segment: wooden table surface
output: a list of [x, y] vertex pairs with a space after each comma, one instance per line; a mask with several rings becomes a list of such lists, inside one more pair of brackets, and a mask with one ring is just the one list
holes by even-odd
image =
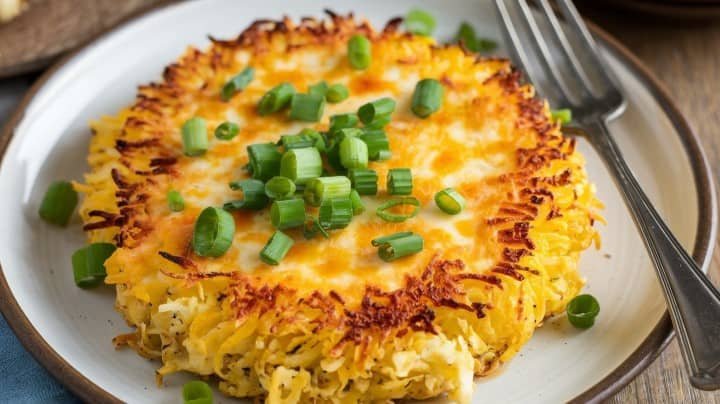
[[[711, 164], [715, 178], [720, 178], [720, 20], [703, 22], [695, 21], [678, 22], [654, 17], [647, 17], [607, 8], [599, 9], [584, 7], [583, 14], [619, 39], [649, 67], [663, 83], [700, 138]], [[705, 392], [693, 388], [689, 383], [677, 342], [673, 341], [666, 350], [651, 366], [608, 402], [617, 403], [720, 403], [720, 392]], [[710, 271], [716, 285], [720, 284], [720, 249], [716, 246]]]

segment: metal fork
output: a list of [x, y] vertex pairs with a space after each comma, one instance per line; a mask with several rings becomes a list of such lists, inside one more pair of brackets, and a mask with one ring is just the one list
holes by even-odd
[[[527, 72], [541, 94], [550, 100], [551, 105], [569, 107], [573, 110], [573, 121], [588, 133], [587, 138], [602, 158], [614, 178], [646, 246], [663, 290], [685, 362], [689, 370], [691, 383], [698, 388], [706, 390], [720, 389], [720, 294], [676, 239], [653, 206], [624, 160], [621, 151], [608, 130], [606, 123], [624, 111], [625, 101], [610, 70], [603, 63], [593, 39], [570, 0], [556, 0], [560, 19], [547, 0], [535, 0], [536, 7], [531, 8], [525, 0], [495, 0], [495, 6], [504, 26], [504, 34], [515, 62]], [[541, 71], [537, 73], [529, 70], [531, 66], [529, 56], [534, 56]], [[572, 46], [565, 33], [565, 29], [579, 44]], [[552, 33], [548, 37], [544, 36], [540, 24]], [[519, 27], [528, 39], [523, 41]], [[595, 73], [592, 86], [589, 73]]]

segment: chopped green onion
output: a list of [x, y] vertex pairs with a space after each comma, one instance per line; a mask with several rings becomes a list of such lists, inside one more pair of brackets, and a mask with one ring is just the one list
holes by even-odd
[[390, 241], [398, 239], [407, 237], [412, 235], [415, 233], [407, 231], [409, 232], [400, 232], [396, 233], [386, 236], [379, 237], [371, 240], [371, 245], [375, 247], [379, 247], [381, 245]]
[[286, 150], [301, 148], [314, 147], [316, 140], [309, 135], [303, 134], [296, 134], [294, 135], [282, 135], [280, 142]]
[[325, 98], [329, 88], [329, 87], [327, 83], [328, 82], [322, 81], [314, 85], [309, 86], [308, 90], [308, 94], [315, 95]]
[[246, 67], [242, 72], [237, 75], [233, 77], [222, 87], [220, 95], [223, 101], [229, 101], [236, 92], [244, 90], [254, 78], [254, 69], [251, 67]]
[[365, 129], [375, 130], [376, 129], [382, 129], [391, 122], [391, 114], [385, 114], [387, 115], [376, 116], [374, 120], [368, 124], [364, 125]]
[[301, 132], [295, 135], [282, 135], [280, 142], [286, 150], [311, 147], [316, 147], [319, 151], [325, 150], [326, 146], [322, 135], [314, 129], [304, 128]]
[[599, 303], [594, 296], [588, 294], [584, 294], [575, 297], [571, 300], [566, 309], [569, 322], [577, 328], [585, 329], [593, 326], [596, 318], [599, 313], [600, 309]]
[[188, 156], [199, 156], [204, 154], [208, 149], [207, 127], [205, 120], [199, 117], [193, 117], [185, 122], [182, 128], [183, 153]]
[[497, 42], [491, 39], [485, 38], [479, 38], [479, 36], [476, 40], [477, 46], [477, 52], [490, 52], [496, 49], [498, 45]]
[[320, 177], [310, 180], [306, 185], [304, 192], [305, 201], [312, 206], [321, 206], [324, 200], [334, 198], [345, 197], [349, 197], [351, 189], [351, 184], [349, 178], [342, 176], [335, 176], [331, 177]]
[[389, 117], [395, 109], [396, 103], [392, 98], [384, 97], [363, 105], [358, 110], [358, 118], [366, 125], [371, 125], [374, 121], [387, 119], [389, 123]]
[[404, 20], [405, 26], [408, 32], [424, 36], [431, 36], [436, 26], [436, 22], [434, 17], [426, 11], [416, 8], [409, 11]]
[[213, 395], [212, 390], [207, 383], [200, 381], [192, 381], [187, 383], [183, 387], [183, 404], [213, 404]]
[[64, 181], [58, 181], [51, 184], [47, 190], [40, 205], [39, 212], [39, 216], [48, 223], [64, 227], [68, 224], [78, 202], [78, 195], [70, 182]]
[[361, 35], [353, 35], [348, 42], [348, 50], [347, 48], [349, 64], [356, 70], [363, 70], [369, 67], [371, 62], [372, 56], [371, 42], [365, 37]]
[[[415, 217], [419, 213], [420, 207], [420, 203], [418, 199], [414, 197], [404, 197], [392, 199], [382, 204], [377, 208], [376, 213], [383, 220], [390, 222], [403, 222], [408, 219]], [[403, 205], [407, 205], [415, 207], [412, 212], [408, 214], [396, 214], [389, 211], [391, 209], [397, 206], [401, 206]]]
[[270, 265], [278, 265], [280, 261], [284, 258], [294, 243], [293, 239], [277, 229], [271, 237], [260, 253], [260, 259], [264, 262]]
[[440, 82], [434, 79], [423, 79], [417, 83], [413, 95], [411, 108], [414, 114], [421, 118], [426, 118], [433, 113], [440, 109], [443, 101], [444, 89]]
[[334, 84], [329, 87], [326, 92], [325, 96], [328, 102], [333, 103], [338, 103], [343, 101], [349, 97], [349, 90], [345, 85], [337, 83], [339, 84]]
[[477, 39], [476, 35], [475, 30], [472, 25], [466, 22], [462, 22], [457, 33], [455, 38], [455, 42], [460, 43], [467, 49], [473, 52], [478, 52], [477, 43]]
[[569, 109], [559, 109], [555, 110], [551, 110], [551, 116], [554, 121], [558, 121], [563, 125], [570, 123], [572, 120], [572, 111]]
[[276, 200], [272, 205], [270, 211], [271, 221], [274, 227], [280, 230], [302, 226], [305, 221], [305, 204], [303, 199], [288, 199], [286, 200]]
[[397, 168], [388, 170], [387, 179], [387, 190], [390, 195], [411, 195], [413, 186], [411, 169], [406, 168]]
[[310, 215], [306, 215], [306, 219], [305, 224], [303, 228], [303, 235], [305, 239], [313, 239], [317, 234], [321, 234], [325, 239], [329, 238], [329, 234], [327, 232], [320, 224], [317, 218]]
[[265, 186], [263, 182], [255, 179], [249, 179], [229, 183], [232, 190], [241, 190], [243, 194], [242, 199], [228, 202], [222, 207], [227, 210], [260, 210], [266, 207], [270, 201], [265, 192]]
[[279, 174], [281, 163], [282, 155], [278, 150], [275, 144], [271, 143], [262, 143], [258, 144], [254, 144], [247, 147], [249, 158], [250, 169], [253, 177], [255, 179], [266, 181]]
[[192, 245], [195, 253], [200, 256], [207, 257], [219, 257], [226, 253], [232, 243], [235, 230], [235, 224], [233, 216], [225, 210], [214, 207], [206, 207], [198, 217], [195, 224], [192, 241]]
[[308, 122], [316, 122], [321, 119], [324, 111], [325, 103], [324, 95], [296, 93], [292, 98], [290, 109], [290, 118], [296, 120]]
[[277, 176], [270, 179], [265, 185], [265, 194], [269, 197], [273, 199], [286, 199], [291, 197], [295, 194], [296, 186], [294, 182], [288, 178], [280, 176]]
[[183, 210], [185, 206], [184, 199], [179, 192], [175, 190], [172, 190], [167, 193], [167, 200], [169, 209], [174, 212], [179, 212]]
[[387, 236], [382, 237], [372, 240], [372, 245], [379, 247], [378, 252], [379, 257], [385, 261], [388, 262], [417, 253], [422, 251], [424, 242], [422, 236], [409, 232], [402, 232]]
[[234, 138], [238, 134], [239, 130], [239, 126], [232, 122], [224, 122], [216, 128], [215, 133], [215, 138], [222, 140], [230, 140]]
[[474, 28], [468, 22], [463, 22], [460, 26], [455, 38], [455, 42], [462, 42], [465, 48], [473, 52], [489, 52], [493, 50], [497, 47], [497, 43], [494, 41], [489, 39], [477, 37]]
[[368, 148], [365, 142], [355, 136], [346, 136], [340, 144], [339, 152], [341, 165], [347, 169], [356, 168], [366, 168], [368, 164]]
[[443, 190], [436, 193], [434, 197], [435, 202], [438, 207], [444, 212], [448, 214], [454, 215], [460, 213], [464, 209], [465, 205], [465, 200], [463, 196], [452, 188], [447, 188]]
[[310, 180], [322, 175], [322, 160], [318, 150], [312, 146], [307, 148], [293, 149], [286, 152], [282, 157], [280, 168], [280, 175], [291, 179], [297, 184], [305, 184]]
[[353, 212], [353, 215], [358, 215], [364, 212], [365, 211], [365, 207], [363, 203], [357, 190], [353, 189], [350, 194], [350, 199]]
[[93, 243], [76, 251], [72, 256], [72, 261], [74, 280], [77, 286], [83, 288], [88, 288], [100, 285], [104, 280], [106, 276], [105, 261], [113, 254], [116, 249], [115, 245], [108, 243]]
[[366, 143], [368, 150], [368, 157], [370, 161], [379, 161], [388, 160], [391, 156], [388, 137], [383, 129], [365, 129], [359, 137], [362, 140]]
[[334, 132], [341, 129], [348, 128], [353, 128], [357, 125], [358, 121], [358, 116], [354, 113], [346, 113], [342, 114], [332, 115], [330, 118], [330, 127], [329, 125], [330, 132]]
[[361, 195], [376, 195], [378, 188], [378, 176], [375, 170], [364, 168], [358, 168], [348, 170], [348, 176], [351, 182], [352, 187]]
[[292, 98], [296, 91], [292, 84], [288, 83], [281, 83], [264, 94], [258, 104], [258, 113], [263, 116], [271, 114], [279, 111], [290, 104]]
[[325, 199], [319, 209], [319, 219], [320, 225], [326, 229], [337, 229], [344, 228], [351, 222], [353, 215], [352, 203], [349, 197], [345, 197], [343, 198], [339, 198]]

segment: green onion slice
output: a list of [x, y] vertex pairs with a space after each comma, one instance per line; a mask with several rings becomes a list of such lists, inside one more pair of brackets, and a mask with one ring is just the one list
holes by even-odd
[[365, 168], [349, 169], [348, 172], [348, 177], [350, 180], [352, 187], [361, 195], [376, 195], [378, 190], [378, 173], [374, 170]]
[[368, 158], [372, 161], [379, 161], [388, 160], [392, 154], [390, 151], [389, 141], [384, 130], [380, 129], [364, 129], [363, 134], [358, 137], [366, 143], [368, 150]]
[[384, 261], [388, 262], [417, 253], [422, 251], [424, 242], [422, 236], [409, 232], [402, 232], [391, 235], [382, 237], [372, 240], [372, 245], [378, 247], [378, 254]]
[[230, 140], [234, 138], [239, 132], [239, 126], [232, 122], [224, 122], [216, 128], [215, 133], [215, 138], [222, 140]]
[[305, 239], [313, 239], [317, 234], [321, 234], [325, 239], [329, 238], [329, 234], [327, 232], [320, 224], [318, 219], [310, 215], [306, 215], [306, 219], [305, 224], [303, 228], [303, 235]]
[[599, 303], [595, 297], [589, 294], [582, 294], [572, 299], [568, 305], [566, 310], [568, 319], [572, 325], [577, 328], [584, 329], [592, 327], [594, 325], [595, 319], [599, 313], [600, 309]]
[[322, 117], [325, 106], [325, 100], [324, 95], [312, 94], [305, 94], [297, 93], [292, 98], [289, 117], [294, 120], [309, 122], [318, 122]]
[[309, 86], [308, 90], [308, 94], [315, 95], [319, 96], [324, 98], [326, 95], [329, 89], [327, 82], [323, 81], [319, 82], [319, 83]]
[[174, 212], [179, 212], [183, 210], [185, 206], [184, 199], [178, 191], [174, 190], [170, 190], [167, 194], [167, 200], [169, 209]]
[[60, 226], [66, 226], [69, 222], [78, 202], [78, 195], [70, 182], [64, 181], [58, 181], [51, 184], [48, 188], [43, 198], [39, 208], [39, 216], [44, 220], [49, 223]]
[[291, 197], [295, 194], [296, 186], [294, 182], [288, 178], [280, 176], [277, 176], [270, 179], [265, 185], [265, 194], [269, 197], [273, 199], [286, 199]]
[[263, 182], [255, 179], [249, 179], [230, 183], [230, 188], [234, 190], [241, 190], [243, 194], [242, 199], [224, 203], [226, 204], [222, 207], [227, 210], [260, 210], [266, 207], [270, 203], [269, 199], [265, 193], [265, 186]]
[[390, 123], [391, 119], [391, 114], [388, 114], [384, 115], [376, 116], [374, 120], [371, 122], [367, 124], [365, 124], [365, 129], [382, 129]]
[[286, 200], [276, 200], [272, 205], [270, 211], [271, 221], [274, 227], [281, 230], [290, 228], [299, 227], [303, 225], [305, 221], [305, 204], [303, 199], [288, 199]]
[[254, 69], [251, 67], [246, 67], [242, 72], [237, 75], [233, 77], [222, 87], [220, 95], [223, 101], [229, 101], [236, 92], [244, 90], [254, 78]]
[[554, 121], [558, 121], [563, 125], [569, 124], [572, 120], [572, 111], [569, 109], [559, 109], [555, 110], [551, 110], [551, 116]]
[[447, 188], [443, 190], [436, 193], [434, 197], [435, 202], [438, 207], [444, 212], [448, 214], [453, 215], [460, 213], [464, 209], [465, 205], [465, 200], [462, 195], [452, 188]]
[[362, 105], [358, 110], [358, 118], [366, 125], [371, 125], [377, 119], [388, 119], [389, 123], [389, 117], [393, 112], [396, 106], [396, 102], [392, 98], [384, 97]]
[[436, 26], [436, 22], [434, 17], [426, 11], [416, 8], [409, 11], [405, 18], [404, 23], [407, 31], [417, 35], [428, 36], [432, 35]]
[[474, 27], [465, 21], [460, 26], [455, 38], [455, 42], [462, 42], [465, 48], [473, 52], [489, 52], [493, 50], [497, 47], [497, 43], [494, 41], [489, 39], [477, 37]]
[[[414, 197], [403, 197], [389, 200], [379, 206], [376, 211], [376, 214], [382, 219], [389, 222], [403, 222], [414, 217], [419, 213], [420, 207], [420, 203], [418, 199]], [[390, 212], [391, 209], [397, 206], [401, 206], [406, 205], [414, 207], [412, 212], [408, 214], [398, 214]]]
[[193, 381], [186, 383], [183, 387], [183, 398], [184, 404], [213, 404], [213, 395], [212, 390], [207, 383], [200, 381]]
[[199, 117], [194, 117], [183, 123], [182, 131], [183, 151], [186, 156], [199, 156], [204, 154], [208, 149], [207, 126], [206, 121]]
[[76, 251], [72, 256], [72, 261], [74, 280], [77, 286], [83, 288], [88, 288], [100, 285], [104, 280], [106, 276], [105, 261], [113, 254], [116, 249], [115, 245], [108, 243], [93, 243]]
[[319, 219], [320, 225], [326, 229], [338, 229], [347, 227], [352, 219], [353, 215], [352, 203], [349, 197], [339, 198], [325, 199], [319, 209]]
[[200, 256], [207, 257], [219, 257], [226, 253], [232, 243], [235, 230], [235, 224], [233, 216], [225, 210], [214, 207], [206, 207], [198, 217], [195, 224], [192, 241], [192, 245], [195, 253]]
[[313, 178], [320, 177], [322, 173], [322, 160], [318, 150], [312, 146], [307, 148], [291, 149], [282, 156], [280, 167], [280, 175], [291, 179], [297, 184], [304, 184]]
[[358, 215], [364, 212], [365, 211], [365, 207], [357, 190], [353, 189], [350, 194], [350, 199], [353, 212], [353, 215]]
[[355, 35], [348, 40], [348, 45], [347, 49], [349, 62], [352, 67], [357, 70], [363, 70], [369, 68], [372, 58], [371, 42], [365, 37], [361, 35]]
[[328, 87], [327, 91], [325, 96], [328, 102], [333, 103], [338, 103], [343, 101], [349, 97], [349, 90], [345, 85], [337, 83], [339, 84], [334, 84]]
[[320, 177], [310, 180], [306, 185], [304, 192], [305, 201], [312, 206], [320, 206], [324, 200], [332, 198], [349, 197], [351, 189], [351, 182], [347, 177], [341, 176], [334, 176], [332, 177]]
[[286, 255], [294, 243], [293, 239], [277, 229], [271, 237], [260, 253], [260, 259], [264, 262], [270, 265], [278, 265]]
[[325, 142], [322, 135], [317, 130], [306, 128], [299, 133], [294, 135], [285, 135], [281, 136], [280, 144], [287, 150], [294, 149], [311, 147], [315, 147], [321, 151], [326, 149]]
[[353, 113], [345, 113], [343, 114], [332, 115], [330, 118], [330, 132], [334, 132], [346, 128], [353, 128], [357, 125], [358, 121], [357, 114]]
[[411, 195], [413, 186], [412, 181], [412, 174], [410, 168], [396, 168], [388, 170], [387, 179], [387, 190], [390, 195]]
[[296, 91], [292, 84], [288, 83], [281, 83], [264, 94], [258, 104], [258, 113], [262, 116], [277, 112], [289, 105]]
[[278, 150], [275, 144], [271, 143], [261, 143], [259, 144], [254, 144], [247, 147], [249, 158], [250, 170], [254, 179], [265, 181], [279, 174], [281, 163], [282, 155]]
[[365, 142], [355, 136], [346, 136], [340, 144], [339, 149], [340, 163], [341, 161], [342, 166], [348, 169], [357, 168], [366, 168], [368, 164], [368, 148]]
[[436, 111], [440, 109], [443, 101], [444, 89], [442, 85], [438, 80], [432, 79], [423, 79], [417, 83], [412, 98], [411, 109], [415, 115], [421, 118], [426, 118]]

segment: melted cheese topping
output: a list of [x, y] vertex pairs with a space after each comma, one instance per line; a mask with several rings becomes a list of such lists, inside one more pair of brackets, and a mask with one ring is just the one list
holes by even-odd
[[[107, 283], [117, 285], [117, 307], [138, 331], [117, 340], [163, 362], [160, 375], [182, 370], [220, 377], [222, 389], [233, 396], [266, 396], [269, 402], [385, 400], [404, 397], [425, 398], [446, 392], [459, 401], [469, 400], [473, 374], [486, 374], [513, 355], [548, 314], [560, 311], [584, 284], [576, 271], [578, 255], [598, 236], [592, 227], [599, 204], [583, 170], [584, 160], [549, 120], [548, 106], [532, 98], [532, 87], [520, 87], [505, 60], [477, 60], [457, 47], [435, 47], [431, 39], [398, 35], [391, 29], [378, 36], [367, 27], [336, 16], [330, 24], [307, 21], [295, 28], [288, 20], [280, 31], [254, 26], [235, 45], [217, 42], [207, 53], [191, 50], [165, 73], [165, 83], [143, 87], [134, 107], [93, 124], [94, 133], [89, 160], [93, 170], [77, 188], [88, 194], [80, 211], [91, 228], [99, 216], [113, 224], [89, 231], [91, 241], [115, 240], [123, 245], [107, 262]], [[259, 252], [273, 232], [268, 212], [233, 212], [237, 228], [230, 251], [213, 260], [193, 255], [189, 243], [199, 211], [240, 197], [227, 183], [248, 177], [242, 168], [248, 162], [247, 145], [278, 140], [281, 134], [293, 134], [306, 127], [326, 131], [330, 115], [356, 111], [360, 105], [381, 97], [391, 97], [398, 103], [391, 123], [385, 128], [394, 157], [369, 165], [379, 173], [381, 191], [389, 168], [410, 167], [413, 173], [413, 195], [423, 203], [419, 216], [402, 223], [386, 223], [373, 213], [388, 197], [383, 190], [377, 197], [362, 197], [367, 209], [345, 229], [332, 232], [330, 239], [304, 240], [298, 230], [287, 231], [297, 241], [280, 265], [273, 267], [259, 261]], [[269, 88], [286, 81], [302, 92], [320, 80], [349, 86], [351, 98], [337, 104], [327, 104], [323, 119], [315, 125], [290, 121], [284, 112], [261, 118], [256, 112], [257, 101]], [[391, 263], [381, 261], [369, 240], [400, 231], [413, 231], [425, 238], [423, 252]], [[442, 108], [426, 120], [417, 118], [409, 110], [414, 85], [422, 78], [438, 78], [446, 88]], [[209, 151], [202, 157], [183, 157], [180, 132], [183, 122], [196, 115], [208, 121]], [[371, 68], [359, 72], [350, 68], [345, 55], [346, 38], [362, 30], [374, 39]], [[435, 192], [452, 186], [468, 200], [464, 212], [453, 217], [442, 213], [432, 202]], [[256, 71], [253, 82], [229, 102], [220, 101], [219, 89], [229, 78], [250, 64]], [[241, 133], [229, 142], [213, 138], [214, 128], [226, 121], [238, 123]], [[164, 195], [173, 188], [185, 197], [185, 211], [170, 213]], [[160, 251], [184, 258], [191, 264], [179, 265], [159, 256]], [[395, 293], [399, 301], [385, 304], [383, 293]]]

